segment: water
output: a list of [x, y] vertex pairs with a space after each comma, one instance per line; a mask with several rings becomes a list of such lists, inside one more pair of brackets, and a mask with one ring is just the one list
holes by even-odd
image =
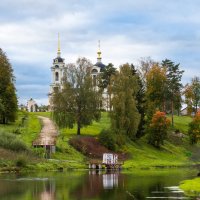
[[177, 187], [182, 180], [194, 178], [197, 174], [197, 170], [185, 169], [171, 169], [169, 170], [139, 170], [130, 172], [126, 171], [122, 171], [121, 173], [111, 173], [91, 171], [74, 171], [62, 172], [31, 174], [18, 175], [8, 174], [0, 175], [0, 199], [5, 200], [134, 200], [132, 199], [139, 200], [147, 199], [145, 200], [172, 199], [190, 199], [184, 195], [182, 190]]

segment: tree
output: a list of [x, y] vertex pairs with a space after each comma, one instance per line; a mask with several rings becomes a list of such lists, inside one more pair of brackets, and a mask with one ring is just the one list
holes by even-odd
[[146, 83], [146, 76], [147, 74], [151, 69], [154, 65], [158, 65], [159, 64], [150, 58], [152, 57], [142, 57], [139, 61], [139, 70], [140, 76], [143, 82]]
[[16, 117], [17, 109], [17, 101], [16, 90], [14, 84], [15, 78], [13, 74], [13, 70], [11, 65], [5, 53], [0, 48], [0, 123], [6, 124], [6, 123], [15, 121]]
[[112, 95], [111, 86], [111, 78], [116, 72], [116, 67], [115, 69], [112, 63], [110, 63], [104, 68], [103, 69], [101, 75], [100, 73], [99, 88], [103, 91], [105, 88], [108, 94], [108, 100], [109, 110], [113, 109], [111, 107], [111, 93]]
[[117, 133], [125, 135], [131, 139], [133, 140], [136, 138], [136, 134], [138, 129], [138, 127], [140, 120], [140, 115], [137, 108], [136, 96], [138, 91], [138, 84], [136, 76], [132, 76], [132, 72], [131, 67], [129, 64], [125, 64], [120, 67], [120, 71], [116, 73], [112, 80], [113, 81], [112, 86], [112, 108], [113, 108], [111, 112], [111, 128]]
[[147, 79], [146, 86], [146, 102], [147, 112], [146, 110], [148, 120], [150, 120], [157, 109], [163, 111], [164, 109], [165, 88], [166, 84], [167, 77], [166, 76], [166, 71], [165, 69], [160, 67], [158, 64], [154, 64], [151, 69], [150, 69], [146, 75], [146, 81]]
[[159, 148], [162, 143], [163, 145], [163, 143], [167, 136], [167, 132], [170, 125], [170, 120], [166, 118], [165, 113], [163, 112], [158, 111], [153, 115], [148, 131], [148, 142], [154, 146], [158, 148]]
[[193, 107], [196, 114], [198, 110], [198, 107], [200, 107], [200, 81], [199, 77], [196, 77], [196, 76], [192, 79], [191, 84], [186, 84], [185, 89], [184, 87], [185, 102], [187, 105], [187, 109], [189, 114], [191, 114], [193, 111]]
[[145, 93], [145, 88], [144, 83], [141, 78], [140, 75], [133, 64], [131, 64], [132, 75], [136, 77], [138, 86], [138, 91], [136, 95], [136, 100], [137, 104], [136, 106], [139, 113], [141, 117], [140, 118], [140, 122], [138, 128], [138, 132], [137, 130], [136, 137], [138, 138], [142, 137], [145, 133], [145, 113], [146, 107], [145, 102], [146, 104]]
[[174, 108], [176, 107], [180, 107], [181, 101], [181, 90], [183, 86], [182, 87], [181, 81], [182, 75], [184, 71], [183, 70], [179, 70], [179, 65], [181, 64], [176, 64], [170, 60], [166, 59], [162, 61], [162, 64], [163, 68], [166, 68], [167, 76], [167, 83], [165, 89], [165, 99], [170, 102], [171, 117], [172, 125], [173, 127], [174, 125], [174, 118], [173, 120], [174, 112]]
[[191, 144], [196, 144], [198, 141], [200, 137], [200, 112], [197, 112], [191, 123], [190, 121], [189, 128], [188, 132]]
[[63, 88], [61, 89], [58, 88], [54, 95], [53, 100], [53, 118], [59, 127], [64, 127], [73, 128], [74, 124], [77, 123], [77, 134], [80, 135], [80, 129], [83, 127], [91, 124], [93, 120], [97, 120], [100, 119], [100, 99], [101, 95], [93, 86], [92, 78], [90, 72], [92, 65], [88, 59], [84, 58], [79, 58], [76, 63], [76, 65], [72, 64], [68, 64], [66, 68], [65, 75], [63, 82]]

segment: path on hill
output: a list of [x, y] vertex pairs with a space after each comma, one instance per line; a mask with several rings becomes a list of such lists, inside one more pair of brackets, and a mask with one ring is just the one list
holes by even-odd
[[56, 143], [56, 138], [58, 134], [58, 132], [52, 120], [46, 117], [39, 116], [38, 118], [42, 121], [42, 127], [39, 137], [35, 140], [33, 141], [33, 145], [35, 146], [40, 145], [38, 146], [45, 145], [55, 145]]

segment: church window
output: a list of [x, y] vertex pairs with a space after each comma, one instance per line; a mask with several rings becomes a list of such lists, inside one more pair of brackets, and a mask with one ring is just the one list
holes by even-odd
[[93, 75], [93, 86], [96, 86], [97, 82], [97, 78], [96, 75]]
[[57, 71], [55, 74], [55, 81], [59, 81], [59, 73]]
[[92, 72], [93, 73], [98, 73], [98, 70], [97, 69], [93, 69]]

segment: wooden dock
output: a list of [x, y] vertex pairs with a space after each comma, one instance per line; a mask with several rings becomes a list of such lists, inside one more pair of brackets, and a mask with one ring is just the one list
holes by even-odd
[[90, 160], [88, 164], [89, 169], [99, 169], [114, 170], [118, 170], [122, 169], [122, 165], [125, 163], [123, 161], [119, 161], [115, 163], [102, 163], [102, 161], [100, 160], [96, 160], [92, 159], [94, 160]]

